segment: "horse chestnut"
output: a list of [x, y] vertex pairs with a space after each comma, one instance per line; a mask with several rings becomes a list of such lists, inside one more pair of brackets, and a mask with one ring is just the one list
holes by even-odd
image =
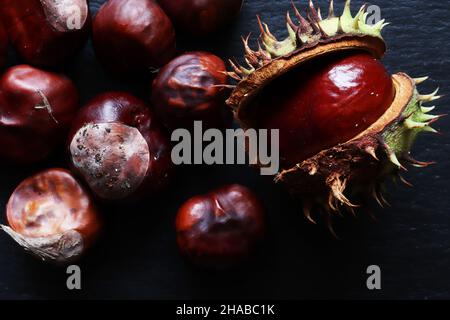
[[72, 262], [81, 256], [93, 243], [101, 229], [101, 221], [89, 195], [67, 169], [49, 169], [26, 179], [15, 189], [8, 202], [6, 211], [9, 227], [1, 225], [1, 228], [23, 247], [42, 260], [63, 264]]
[[196, 264], [202, 266], [219, 268], [233, 266], [249, 255], [259, 240], [264, 236], [264, 221], [262, 204], [251, 191], [241, 185], [228, 185], [204, 195], [193, 197], [181, 206], [176, 217], [177, 240], [181, 252]]
[[70, 134], [69, 145], [69, 150], [72, 167], [84, 179], [96, 196], [104, 200], [118, 200], [160, 191], [167, 186], [172, 167], [170, 155], [170, 145], [166, 136], [155, 121], [148, 107], [140, 100], [126, 93], [110, 92], [98, 96], [81, 109], [75, 120]]
[[93, 29], [93, 36], [95, 51], [100, 60], [109, 70], [121, 75], [142, 75], [160, 67], [172, 59], [176, 52], [175, 43], [175, 33], [171, 22], [162, 9], [152, 0], [110, 0], [101, 7], [94, 20]]
[[280, 156], [283, 164], [289, 168], [316, 154], [321, 151], [347, 141], [366, 129], [384, 114], [393, 101], [395, 93], [394, 87], [390, 76], [383, 65], [376, 59], [368, 53], [351, 53], [332, 55], [303, 66], [298, 70], [294, 70], [285, 76], [277, 79], [262, 92], [258, 100], [258, 115], [257, 124], [259, 128], [280, 129]]
[[437, 90], [430, 94], [420, 94], [417, 86], [428, 77], [414, 79], [402, 72], [390, 76], [378, 59], [382, 59], [387, 47], [382, 36], [382, 29], [389, 24], [383, 19], [374, 24], [370, 23], [368, 8], [364, 6], [354, 15], [351, 11], [351, 0], [346, 0], [342, 14], [337, 16], [334, 9], [334, 2], [330, 0], [327, 17], [321, 16], [319, 8], [310, 0], [306, 19], [293, 3], [294, 20], [289, 13], [285, 16], [288, 36], [280, 41], [271, 33], [268, 25], [258, 19], [261, 33], [260, 44], [256, 50], [249, 46], [249, 37], [243, 39], [245, 66], [232, 62], [229, 76], [238, 81], [227, 102], [233, 109], [239, 123], [244, 129], [255, 128], [279, 129], [282, 168], [275, 177], [275, 181], [284, 183], [292, 195], [301, 200], [305, 217], [314, 222], [317, 216], [322, 215], [332, 231], [332, 218], [343, 209], [356, 214], [354, 207], [364, 206], [373, 197], [381, 205], [386, 204], [383, 193], [386, 178], [397, 178], [407, 184], [400, 173], [407, 164], [424, 167], [430, 164], [412, 159], [410, 152], [417, 135], [422, 132], [437, 132], [430, 126], [442, 116], [429, 113], [435, 108], [423, 105], [438, 99]]
[[244, 0], [179, 0], [175, 1], [171, 0], [159, 0], [161, 7], [166, 11], [169, 16], [180, 29], [189, 33], [195, 36], [206, 36], [211, 34], [227, 24], [239, 13]]
[[87, 0], [4, 0], [0, 9], [0, 13], [5, 26], [12, 42], [18, 53], [24, 58], [26, 62], [36, 66], [52, 67], [57, 66], [66, 61], [82, 48], [86, 42], [89, 35], [91, 21]]
[[51, 153], [58, 143], [63, 141], [65, 134], [68, 130], [78, 107], [78, 92], [71, 80], [61, 75], [50, 72], [43, 71], [27, 65], [20, 65], [8, 69], [0, 79], [0, 157], [21, 164], [29, 164], [41, 160]]
[[224, 62], [218, 57], [212, 54], [205, 52], [193, 52], [179, 56], [162, 68], [153, 83], [152, 90], [152, 102], [156, 111], [166, 126], [171, 129], [192, 127], [194, 121], [197, 120], [203, 121], [203, 126], [208, 128], [219, 127], [224, 127], [226, 120], [231, 120], [225, 108], [225, 96], [224, 87], [227, 82], [226, 68]]
[[0, 69], [4, 65], [6, 58], [8, 42], [8, 38], [6, 32], [2, 23], [0, 23]]

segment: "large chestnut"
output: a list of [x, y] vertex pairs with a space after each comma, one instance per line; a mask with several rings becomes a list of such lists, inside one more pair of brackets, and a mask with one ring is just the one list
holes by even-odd
[[152, 0], [110, 0], [101, 7], [94, 20], [93, 29], [93, 36], [95, 51], [102, 64], [115, 74], [124, 75], [144, 75], [164, 65], [175, 56], [175, 33], [171, 22], [162, 9]]
[[101, 221], [89, 195], [77, 181], [69, 171], [62, 169], [50, 169], [34, 175], [26, 179], [15, 189], [8, 202], [6, 212], [9, 226], [0, 226], [7, 233], [18, 243], [37, 257], [43, 260], [60, 264], [67, 264], [79, 258], [93, 243], [101, 229]]
[[227, 24], [238, 15], [243, 4], [243, 0], [159, 0], [160, 5], [174, 22], [178, 28], [195, 36], [203, 37], [213, 33]]
[[14, 47], [27, 63], [38, 66], [51, 67], [57, 66], [65, 62], [80, 50], [86, 42], [89, 35], [91, 23], [87, 0], [3, 0], [0, 10], [0, 14]]
[[6, 32], [2, 23], [0, 21], [0, 68], [2, 68], [5, 62], [6, 58], [8, 42], [8, 38]]
[[227, 81], [226, 68], [224, 62], [218, 57], [212, 54], [205, 52], [192, 52], [177, 57], [161, 69], [152, 86], [152, 103], [156, 111], [166, 126], [171, 129], [192, 127], [194, 120], [203, 121], [203, 127], [213, 128], [214, 127], [224, 127], [227, 121], [231, 119], [229, 111], [225, 107], [225, 88]]
[[251, 253], [258, 241], [262, 239], [264, 231], [264, 220], [262, 204], [250, 190], [240, 185], [228, 185], [204, 195], [194, 197], [190, 199], [179, 209], [176, 221], [177, 240], [181, 252], [195, 264], [206, 267], [221, 268], [235, 266]]
[[395, 92], [391, 78], [384, 66], [368, 53], [351, 52], [331, 55], [309, 64], [276, 80], [265, 89], [258, 98], [256, 104], [260, 109], [255, 115], [257, 127], [280, 130], [280, 154], [282, 162], [286, 167], [294, 166], [321, 151], [347, 141], [363, 131], [381, 117], [391, 104], [394, 98]]
[[69, 131], [71, 123], [76, 113], [78, 106], [78, 92], [71, 80], [62, 75], [37, 69], [26, 64], [9, 68], [0, 79], [0, 157], [21, 164], [29, 164], [41, 160], [50, 154], [58, 144], [64, 140], [65, 134]]
[[155, 120], [149, 108], [140, 100], [128, 94], [119, 92], [111, 92], [97, 96], [81, 109], [74, 122], [69, 138], [69, 151], [72, 167], [87, 183], [96, 196], [104, 200], [121, 200], [154, 194], [162, 190], [167, 186], [172, 168], [170, 144], [168, 139]]

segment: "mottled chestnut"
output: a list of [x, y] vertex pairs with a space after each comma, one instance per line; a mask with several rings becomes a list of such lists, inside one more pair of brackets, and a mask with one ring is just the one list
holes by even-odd
[[225, 106], [225, 99], [227, 78], [225, 64], [220, 58], [212, 54], [205, 52], [192, 52], [177, 57], [161, 69], [152, 86], [152, 103], [158, 115], [169, 129], [184, 128], [191, 128], [194, 121], [203, 121], [203, 127], [211, 128], [216, 127], [221, 128], [231, 121], [231, 115]]
[[87, 0], [3, 0], [0, 10], [0, 15], [6, 28], [12, 43], [17, 51], [27, 63], [38, 66], [49, 67], [54, 67], [66, 62], [78, 52], [83, 47], [86, 42], [90, 32], [91, 22]]
[[62, 75], [37, 69], [26, 65], [20, 65], [8, 69], [0, 79], [0, 157], [11, 161], [17, 164], [30, 164], [43, 159], [49, 155], [65, 137], [78, 108], [78, 92], [71, 80]]
[[145, 75], [169, 62], [175, 56], [175, 33], [171, 22], [162, 9], [152, 0], [110, 0], [101, 7], [94, 20], [93, 31], [93, 37], [95, 50], [100, 62], [114, 74], [131, 76], [132, 75]]
[[179, 210], [176, 220], [176, 226], [178, 246], [183, 254], [195, 264], [205, 267], [222, 268], [235, 266], [250, 255], [257, 243], [262, 239], [264, 232], [264, 217], [262, 204], [250, 190], [240, 185], [228, 185], [204, 195], [194, 197], [185, 202]]
[[72, 167], [85, 181], [96, 196], [104, 200], [121, 200], [151, 195], [161, 191], [167, 186], [172, 167], [170, 155], [170, 145], [168, 139], [154, 118], [148, 107], [140, 100], [128, 94], [119, 92], [109, 92], [96, 97], [81, 109], [74, 122], [69, 138], [69, 153]]

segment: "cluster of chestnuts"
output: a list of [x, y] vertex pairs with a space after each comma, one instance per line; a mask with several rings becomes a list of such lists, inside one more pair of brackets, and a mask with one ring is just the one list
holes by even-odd
[[[102, 228], [102, 209], [104, 203], [125, 203], [160, 194], [166, 190], [175, 172], [171, 158], [170, 131], [179, 128], [191, 129], [193, 122], [200, 120], [207, 128], [226, 128], [231, 126], [231, 113], [227, 112], [227, 103], [242, 128], [280, 129], [281, 168], [274, 181], [284, 183], [293, 196], [301, 199], [306, 217], [313, 222], [321, 214], [329, 224], [333, 214], [345, 209], [352, 211], [373, 196], [381, 203], [383, 182], [389, 176], [399, 176], [406, 163], [424, 167], [429, 164], [411, 159], [410, 150], [416, 136], [423, 131], [434, 132], [430, 125], [440, 117], [428, 114], [433, 109], [423, 104], [439, 98], [436, 94], [420, 95], [416, 87], [425, 78], [413, 79], [402, 73], [390, 76], [379, 60], [387, 49], [380, 32], [385, 25], [384, 20], [374, 25], [366, 24], [367, 13], [364, 6], [353, 17], [348, 0], [341, 16], [335, 16], [332, 0], [325, 20], [311, 0], [306, 18], [294, 7], [296, 22], [287, 14], [288, 38], [280, 42], [260, 20], [261, 34], [257, 50], [250, 49], [249, 38], [244, 38], [245, 66], [230, 60], [230, 72], [222, 59], [208, 52], [192, 52], [176, 55], [176, 33], [181, 32], [193, 37], [205, 37], [226, 26], [240, 11], [243, 0], [108, 0], [92, 18], [87, 0], [5, 0], [0, 9], [0, 68], [4, 67], [9, 42], [25, 63], [3, 71], [0, 80], [0, 158], [18, 165], [27, 165], [43, 161], [63, 144], [68, 156], [67, 169], [53, 168], [38, 173], [24, 180], [12, 193], [6, 208], [8, 226], [0, 227], [23, 247], [41, 259], [62, 264], [76, 260], [94, 243]], [[232, 266], [245, 259], [263, 237], [265, 227], [263, 206], [251, 191], [241, 185], [229, 185], [188, 200], [179, 210], [176, 219], [177, 241], [183, 255], [196, 264], [209, 267]], [[98, 95], [80, 108], [76, 86], [70, 79], [51, 70], [66, 63], [83, 48], [90, 34], [98, 61], [114, 76], [135, 81], [152, 77], [148, 103], [124, 92], [108, 92]]]
[[[92, 19], [87, 0], [48, 1], [34, 0], [7, 0], [0, 9], [0, 67], [4, 67], [9, 42], [26, 64], [15, 66], [3, 71], [0, 80], [0, 159], [20, 166], [44, 161], [61, 146], [66, 146], [67, 169], [55, 168], [39, 172], [20, 183], [9, 198], [6, 211], [8, 226], [0, 227], [29, 252], [46, 261], [64, 264], [77, 260], [94, 242], [102, 229], [102, 208], [109, 203], [128, 203], [160, 194], [166, 190], [174, 174], [169, 133], [176, 128], [189, 128], [195, 120], [202, 120], [206, 126], [224, 128], [230, 125], [231, 115], [225, 107], [228, 78], [226, 66], [222, 59], [208, 52], [194, 52], [177, 55], [173, 20], [177, 28], [197, 37], [206, 36], [223, 27], [238, 14], [242, 5], [242, 0], [175, 1], [133, 0], [107, 0]], [[262, 236], [264, 228], [262, 206], [250, 190], [238, 185], [232, 185], [189, 200], [180, 210], [177, 217], [178, 242], [183, 253], [201, 265], [219, 266], [233, 265], [247, 256]], [[80, 108], [77, 88], [69, 78], [53, 71], [73, 58], [83, 47], [91, 33], [96, 56], [102, 65], [114, 76], [135, 81], [152, 77], [153, 81], [149, 88], [151, 105], [125, 92], [108, 92], [98, 95]], [[192, 24], [199, 19], [204, 24]]]

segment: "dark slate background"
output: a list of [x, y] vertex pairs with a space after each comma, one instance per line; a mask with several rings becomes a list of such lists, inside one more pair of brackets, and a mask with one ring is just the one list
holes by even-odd
[[[83, 290], [76, 292], [67, 291], [65, 269], [44, 265], [28, 256], [4, 234], [0, 234], [0, 299], [92, 298], [183, 299], [237, 298], [280, 299], [342, 298], [369, 299], [435, 299], [450, 298], [450, 233], [449, 160], [450, 142], [448, 133], [450, 120], [446, 117], [436, 125], [443, 135], [427, 135], [420, 138], [413, 153], [419, 160], [437, 160], [437, 165], [426, 169], [412, 169], [405, 175], [416, 187], [412, 189], [391, 186], [389, 198], [392, 206], [384, 210], [376, 208], [377, 223], [362, 215], [357, 220], [348, 218], [337, 223], [340, 240], [333, 239], [325, 229], [305, 222], [298, 208], [282, 189], [244, 166], [228, 167], [201, 167], [181, 168], [170, 192], [163, 198], [125, 207], [106, 210], [107, 228], [100, 242], [81, 263]], [[210, 273], [192, 268], [181, 259], [177, 251], [173, 222], [177, 209], [187, 198], [224, 184], [238, 182], [251, 188], [262, 198], [267, 210], [269, 228], [266, 241], [254, 259], [241, 269], [225, 273]], [[382, 14], [391, 24], [384, 32], [389, 49], [384, 62], [391, 72], [404, 71], [416, 77], [430, 74], [431, 80], [422, 87], [426, 94], [439, 85], [446, 94], [450, 87], [450, 7], [448, 1], [436, 0], [380, 0], [375, 3], [383, 8]], [[286, 9], [290, 7], [289, 0], [246, 0], [241, 16], [229, 29], [206, 40], [197, 42], [179, 37], [179, 51], [204, 49], [226, 58], [242, 55], [240, 36], [251, 31], [257, 35], [256, 15], [260, 14], [272, 27], [275, 33], [284, 35]], [[127, 90], [148, 101], [149, 83], [130, 84], [110, 79], [97, 62], [89, 45], [78, 58], [64, 70], [78, 84], [84, 103], [98, 93], [110, 90]], [[0, 167], [0, 205], [4, 207], [9, 195], [22, 179], [42, 168], [56, 165], [64, 167], [64, 163], [56, 158], [45, 164], [31, 168]], [[373, 292], [366, 289], [366, 267], [372, 264], [380, 265], [382, 272], [382, 290]], [[446, 113], [450, 100], [447, 96], [438, 102], [438, 113]], [[95, 13], [103, 1], [91, 1], [91, 8]], [[19, 63], [11, 52], [9, 64]], [[363, 1], [353, 1], [354, 12]], [[0, 222], [6, 222], [2, 212]], [[340, 11], [343, 2], [337, 1]], [[325, 9], [326, 1], [319, 1]], [[307, 1], [302, 1], [303, 9]]]

